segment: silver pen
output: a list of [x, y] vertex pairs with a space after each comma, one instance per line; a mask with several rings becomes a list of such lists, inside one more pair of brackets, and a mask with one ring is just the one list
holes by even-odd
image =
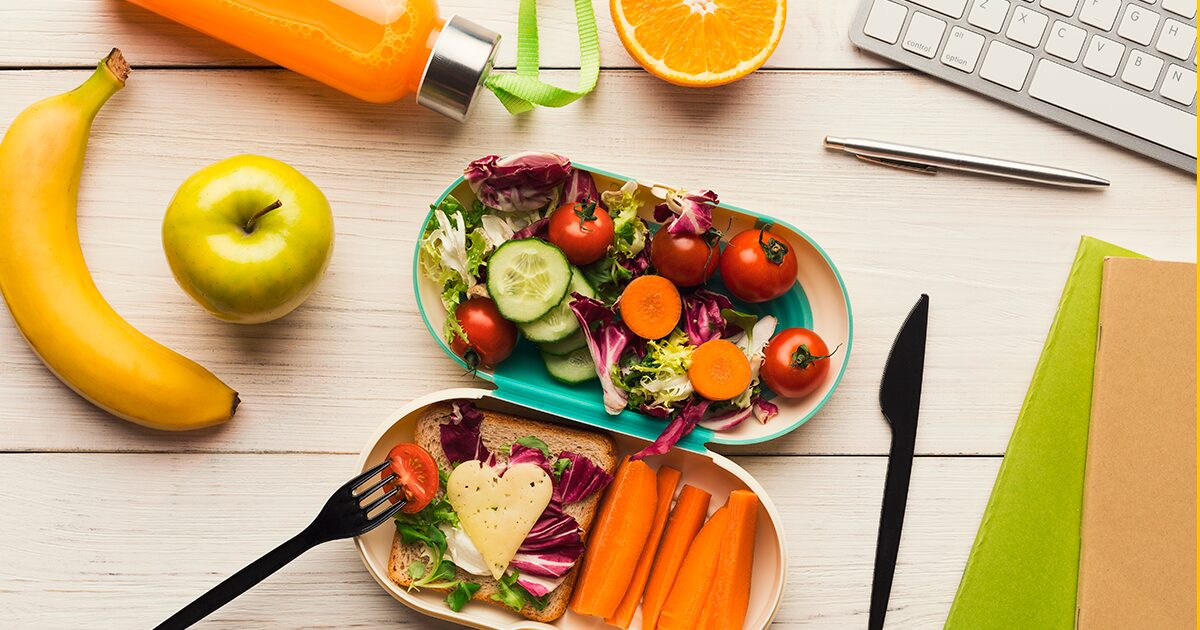
[[960, 171], [1058, 186], [1088, 188], [1109, 186], [1109, 181], [1098, 177], [1075, 171], [1054, 167], [972, 155], [924, 148], [867, 139], [827, 136], [824, 142], [825, 148], [847, 152], [865, 161], [907, 170], [931, 174], [935, 174], [941, 169]]

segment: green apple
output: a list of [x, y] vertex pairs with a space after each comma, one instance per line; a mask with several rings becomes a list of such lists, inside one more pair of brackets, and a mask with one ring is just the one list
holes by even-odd
[[181, 185], [166, 211], [162, 233], [164, 250], [173, 273], [180, 286], [214, 316], [227, 321], [250, 324], [270, 321], [284, 316], [300, 305], [317, 286], [331, 258], [334, 237], [333, 218], [329, 203], [321, 190], [298, 170], [278, 160], [254, 155], [239, 155], [215, 163], [196, 172]]

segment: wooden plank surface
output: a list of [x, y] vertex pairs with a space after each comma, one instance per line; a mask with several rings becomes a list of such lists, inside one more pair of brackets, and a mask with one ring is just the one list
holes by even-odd
[[[531, 148], [556, 150], [585, 163], [639, 178], [714, 189], [731, 203], [778, 216], [805, 230], [826, 249], [845, 277], [855, 312], [855, 343], [847, 377], [824, 413], [787, 438], [748, 449], [760, 453], [887, 453], [889, 435], [877, 407], [878, 378], [893, 336], [919, 292], [932, 295], [930, 342], [919, 452], [1002, 454], [1080, 236], [1084, 231], [1160, 258], [1189, 259], [1194, 251], [1188, 176], [1011, 110], [982, 103], [951, 120], [929, 117], [917, 91], [932, 103], [962, 96], [953, 88], [908, 73], [769, 73], [740, 83], [736, 93], [684, 93], [637, 71], [607, 72], [599, 92], [575, 108], [542, 111], [513, 122], [496, 103], [486, 102], [469, 125], [457, 125], [416, 109], [361, 104], [284, 71], [138, 72], [98, 118], [82, 185], [81, 228], [85, 251], [99, 286], [117, 309], [149, 334], [207, 365], [241, 392], [244, 404], [228, 426], [191, 436], [156, 433], [113, 420], [71, 395], [30, 354], [7, 317], [0, 322], [1, 449], [48, 450], [358, 451], [367, 432], [401, 403], [438, 388], [473, 382], [439, 352], [412, 305], [411, 252], [426, 207], [470, 160], [487, 152], [506, 153]], [[293, 163], [324, 189], [335, 209], [338, 239], [328, 277], [307, 304], [285, 320], [255, 328], [226, 324], [208, 317], [175, 285], [162, 254], [159, 235], [163, 211], [181, 180], [206, 163], [242, 152], [262, 153]], [[1104, 193], [1067, 191], [950, 175], [934, 178], [867, 165], [819, 146], [823, 133], [858, 134], [1022, 158], [1037, 156], [1039, 146], [1056, 146], [1057, 163], [1114, 178], [1114, 187]], [[0, 72], [0, 120], [11, 119], [26, 103], [79, 82], [85, 71]], [[656, 119], [627, 116], [630, 111], [657, 111]]]
[[[38, 483], [5, 484], [0, 490], [5, 509], [0, 512], [0, 584], [0, 619], [11, 628], [148, 628], [306, 525], [331, 489], [352, 473], [356, 457], [335, 455], [121, 454], [23, 454], [0, 457], [0, 472], [5, 479], [38, 475]], [[790, 571], [785, 599], [773, 627], [840, 630], [866, 626], [875, 539], [886, 460], [874, 457], [743, 457], [737, 461], [762, 482], [788, 526]], [[889, 630], [923, 630], [940, 625], [950, 603], [999, 462], [998, 458], [920, 458], [916, 463], [888, 625]], [[257, 628], [452, 628], [420, 617], [382, 591], [364, 570], [350, 541], [335, 541], [308, 553], [214, 615], [201, 626], [207, 630]]]
[[[268, 62], [181, 26], [122, 0], [3, 0], [3, 27], [0, 31], [0, 67], [91, 66], [99, 56], [113, 46], [120, 46], [134, 65], [205, 66], [262, 66]], [[846, 37], [858, 0], [790, 0], [784, 37], [766, 67], [773, 68], [870, 68], [893, 67], [892, 63], [857, 51]], [[578, 67], [578, 41], [573, 2], [541, 0], [538, 7], [542, 64], [549, 68]], [[518, 0], [441, 0], [442, 16], [461, 15], [500, 33], [503, 38], [497, 66], [507, 69], [515, 65]], [[594, 0], [604, 67], [631, 68], [637, 65], [625, 51], [613, 27], [607, 0]]]

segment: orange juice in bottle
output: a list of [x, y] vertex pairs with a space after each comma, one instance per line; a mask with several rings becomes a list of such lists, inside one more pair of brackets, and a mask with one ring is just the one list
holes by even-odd
[[445, 22], [439, 17], [436, 0], [129, 0], [138, 5], [369, 102], [388, 103], [416, 93], [418, 103], [458, 120], [465, 119], [477, 90], [490, 70], [500, 35], [457, 16]]

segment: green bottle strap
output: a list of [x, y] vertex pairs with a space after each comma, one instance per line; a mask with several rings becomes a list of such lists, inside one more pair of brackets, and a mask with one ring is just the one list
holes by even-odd
[[539, 79], [539, 50], [537, 24], [536, 0], [520, 0], [518, 31], [516, 73], [490, 74], [484, 84], [495, 94], [510, 113], [517, 114], [531, 110], [536, 106], [561, 107], [573, 102], [593, 90], [599, 77], [600, 51], [592, 0], [574, 0], [580, 43], [580, 72], [578, 89], [571, 90], [551, 85]]

